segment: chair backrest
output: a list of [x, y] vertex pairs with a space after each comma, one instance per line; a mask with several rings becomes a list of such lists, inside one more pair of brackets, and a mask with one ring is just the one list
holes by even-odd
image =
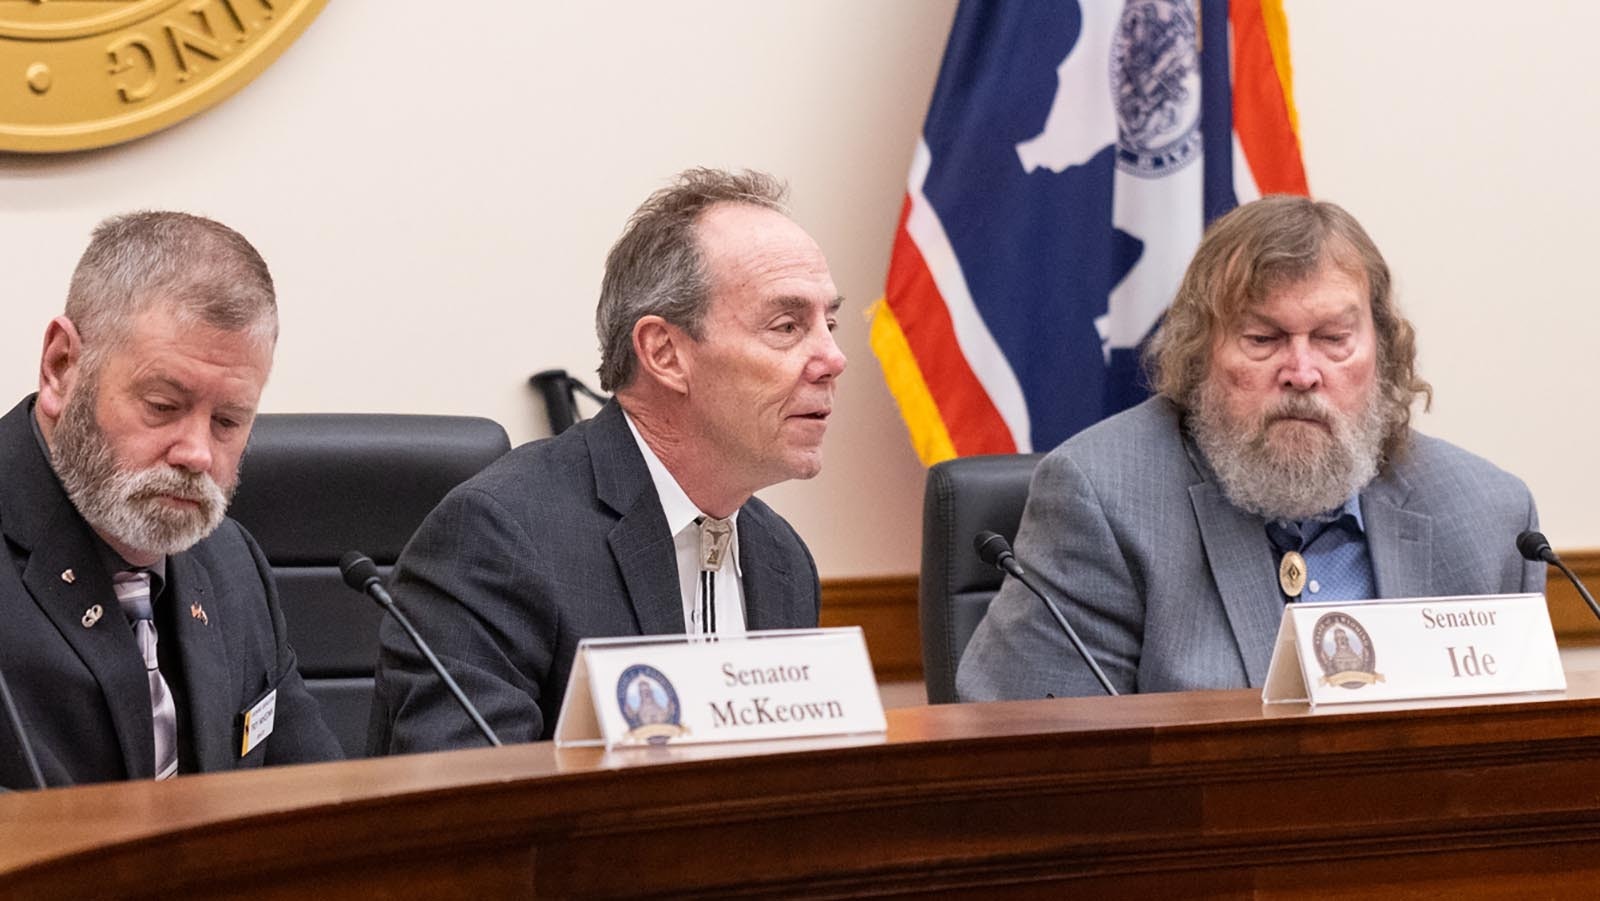
[[930, 467], [926, 482], [919, 603], [924, 672], [929, 704], [956, 702], [955, 677], [961, 655], [1002, 581], [1002, 573], [981, 561], [973, 548], [974, 536], [987, 529], [1014, 541], [1028, 493], [1029, 483], [1041, 454], [975, 456], [951, 460]]
[[421, 521], [448, 491], [510, 450], [506, 430], [491, 420], [472, 417], [372, 414], [264, 414], [257, 417], [243, 463], [241, 485], [229, 511], [259, 542], [271, 565], [280, 593], [290, 641], [309, 689], [350, 757], [365, 754], [382, 609], [344, 586], [337, 564], [347, 550], [360, 550], [372, 558], [386, 575]]

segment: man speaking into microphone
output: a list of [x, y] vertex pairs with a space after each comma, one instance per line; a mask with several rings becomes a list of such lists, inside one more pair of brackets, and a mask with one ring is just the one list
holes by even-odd
[[[816, 568], [802, 540], [786, 522], [752, 494], [771, 484], [817, 475], [838, 377], [847, 363], [833, 336], [841, 300], [817, 243], [784, 213], [782, 186], [768, 175], [699, 169], [686, 172], [639, 207], [607, 257], [596, 317], [602, 386], [615, 396], [596, 416], [556, 437], [520, 447], [451, 493], [424, 522], [397, 562], [392, 594], [492, 728], [508, 743], [551, 737], [580, 639], [668, 633], [715, 636], [817, 625], [821, 597]], [[480, 733], [394, 622], [384, 623], [370, 743], [376, 753], [395, 753], [481, 745]]]
[[[1242, 206], [1212, 224], [1144, 358], [1156, 397], [1076, 435], [1045, 457], [1033, 477], [1015, 554], [1053, 593], [1118, 692], [1158, 692], [1262, 685], [1285, 602], [1543, 592], [1546, 568], [1510, 553], [1514, 536], [1538, 522], [1534, 503], [1523, 482], [1477, 456], [1410, 429], [1412, 403], [1432, 390], [1416, 373], [1415, 333], [1395, 305], [1388, 265], [1358, 222], [1335, 204], [1281, 195]], [[964, 701], [1098, 694], [1103, 690], [1033, 594], [1009, 577], [967, 646], [956, 684]]]

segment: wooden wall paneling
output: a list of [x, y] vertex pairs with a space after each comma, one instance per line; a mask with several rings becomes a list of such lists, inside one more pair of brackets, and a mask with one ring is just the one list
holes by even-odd
[[922, 677], [921, 641], [917, 600], [918, 578], [913, 575], [824, 580], [821, 625], [826, 627], [856, 625], [863, 628], [877, 677], [880, 682], [920, 681]]
[[[1552, 621], [1558, 641], [1563, 647], [1575, 647], [1600, 645], [1600, 623], [1571, 584], [1559, 570], [1552, 566], [1548, 570], [1546, 595]], [[1600, 586], [1600, 549], [1559, 552], [1562, 558], [1593, 594]]]

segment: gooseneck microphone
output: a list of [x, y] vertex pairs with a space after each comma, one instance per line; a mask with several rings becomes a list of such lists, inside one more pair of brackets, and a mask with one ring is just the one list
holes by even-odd
[[1600, 606], [1576, 575], [1552, 549], [1546, 537], [1540, 532], [1531, 530], [1520, 532], [1516, 540], [1517, 549], [1525, 559], [1534, 562], [1543, 562], [1556, 566], [1574, 586], [1596, 617], [1600, 620]]
[[[47, 787], [40, 765], [15, 703], [3, 670], [0, 670], [0, 702], [3, 706], [22, 756], [26, 763], [36, 787], [42, 789]], [[8, 791], [4, 786], [0, 786], [0, 791]]]
[[369, 557], [353, 549], [342, 557], [339, 566], [344, 581], [350, 588], [368, 595], [396, 619], [478, 729], [493, 747], [503, 746], [501, 741], [450, 675], [425, 641], [398, 607], [384, 587], [376, 565]]
[[1002, 536], [992, 531], [984, 530], [975, 535], [974, 546], [979, 556], [985, 563], [998, 568], [1016, 578], [1040, 599], [1066, 636], [1079, 656], [1084, 661], [1107, 694], [1113, 696], [1119, 695], [1089, 651], [1055, 604], [1027, 573], [1016, 558], [1008, 541]]

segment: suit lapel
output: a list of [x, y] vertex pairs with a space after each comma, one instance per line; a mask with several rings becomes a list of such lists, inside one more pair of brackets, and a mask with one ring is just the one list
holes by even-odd
[[609, 533], [608, 540], [616, 563], [622, 575], [641, 633], [645, 635], [684, 633], [683, 610], [674, 545], [669, 535], [665, 537], [664, 517], [658, 502], [641, 502], [629, 511]]
[[782, 566], [783, 558], [768, 529], [759, 517], [751, 515], [748, 507], [738, 520], [739, 544], [739, 564], [741, 569], [747, 629], [751, 631], [781, 627], [785, 624], [809, 622], [813, 618], [809, 598], [795, 588], [792, 572]]
[[154, 778], [154, 737], [148, 683], [139, 648], [116, 599], [111, 580], [85, 526], [63, 497], [50, 525], [40, 534], [30, 538], [32, 549], [22, 579], [30, 595], [99, 683], [120, 747], [129, 778]]
[[682, 598], [678, 580], [676, 553], [663, 512], [648, 471], [619, 405], [613, 400], [583, 427], [594, 473], [596, 496], [621, 517], [608, 535], [608, 543], [624, 584], [642, 635], [683, 633], [684, 629]]
[[1405, 509], [1411, 490], [1408, 482], [1391, 468], [1361, 493], [1362, 512], [1377, 593], [1384, 598], [1420, 597], [1429, 594], [1433, 547], [1432, 517]]
[[1265, 657], [1241, 652], [1250, 686], [1263, 684], [1282, 614], [1283, 603], [1262, 523], [1255, 517], [1245, 514], [1228, 502], [1214, 483], [1206, 481], [1191, 485], [1190, 491], [1209, 565], [1239, 649], [1260, 648], [1270, 651]]
[[92, 531], [72, 507], [33, 432], [30, 395], [0, 419], [0, 456], [9, 467], [0, 483], [0, 519], [7, 539], [23, 552], [22, 582], [27, 592], [101, 688], [103, 710], [111, 721], [128, 779], [154, 777], [154, 741], [148, 686], [140, 651], [118, 603]]
[[187, 553], [168, 557], [167, 569], [171, 585], [165, 601], [176, 605], [176, 615], [171, 618], [183, 667], [187, 709], [196, 763], [202, 772], [231, 769], [240, 756], [233, 742], [236, 693], [230, 675], [226, 645], [223, 639], [225, 606], [214, 598], [210, 577]]

